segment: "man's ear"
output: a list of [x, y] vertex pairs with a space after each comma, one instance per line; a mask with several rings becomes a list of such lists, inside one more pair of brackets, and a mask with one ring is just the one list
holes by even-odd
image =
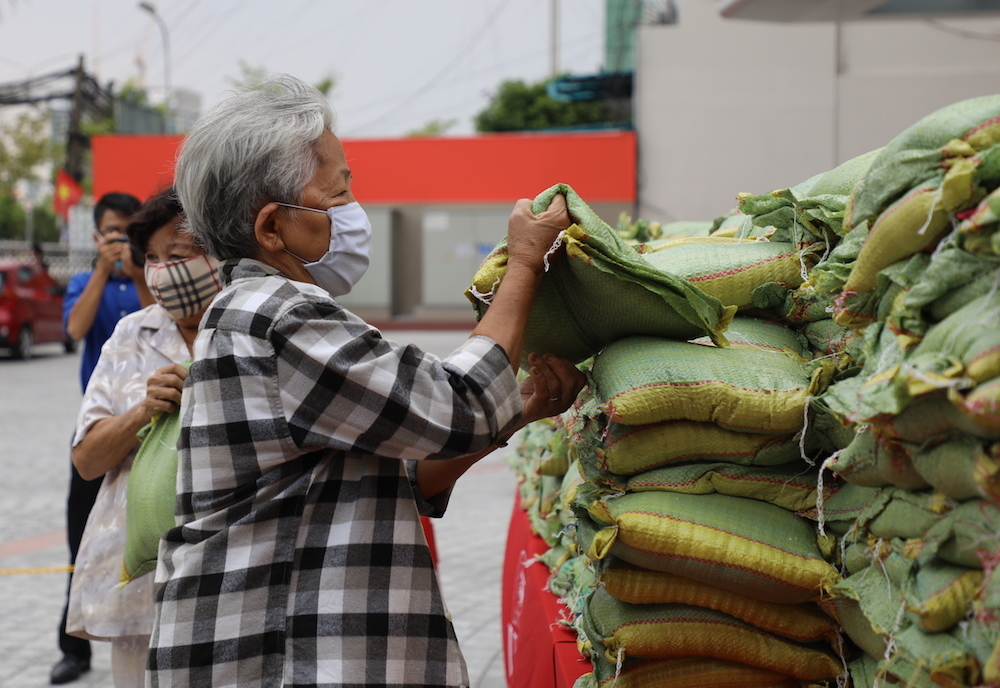
[[286, 248], [280, 233], [279, 207], [277, 203], [271, 202], [262, 207], [255, 218], [254, 231], [257, 242], [264, 251], [271, 253], [276, 253]]

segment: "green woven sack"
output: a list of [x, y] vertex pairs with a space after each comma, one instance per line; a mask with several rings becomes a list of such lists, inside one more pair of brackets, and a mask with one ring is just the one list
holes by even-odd
[[621, 649], [623, 656], [644, 658], [705, 657], [734, 662], [805, 680], [832, 679], [843, 671], [841, 661], [821, 643], [800, 643], [772, 633], [719, 611], [683, 604], [649, 604], [633, 605], [616, 600], [598, 586], [587, 602], [581, 622], [586, 634], [598, 649], [603, 648], [607, 661], [619, 661]]
[[675, 221], [662, 224], [660, 231], [660, 236], [707, 236], [711, 230], [713, 225], [712, 221]]
[[753, 307], [752, 291], [762, 284], [776, 282], [793, 289], [802, 282], [811, 260], [800, 253], [793, 244], [767, 241], [757, 241], [718, 237], [705, 237], [672, 240], [652, 245], [642, 255], [649, 263], [661, 271], [681, 277], [706, 293], [719, 299], [723, 304], [743, 309]]
[[818, 496], [816, 506], [798, 512], [799, 516], [815, 521], [823, 526], [824, 531], [829, 531], [839, 536], [843, 536], [854, 530], [857, 520], [877, 498], [880, 493], [880, 488], [862, 487], [848, 483], [844, 484], [831, 483], [827, 480], [821, 495]]
[[974, 212], [964, 219], [959, 227], [963, 239], [963, 246], [966, 250], [982, 255], [1000, 255], [1000, 197], [1000, 187], [982, 200]]
[[955, 504], [940, 494], [930, 491], [917, 492], [895, 487], [881, 488], [873, 500], [859, 516], [854, 528], [871, 534], [875, 538], [888, 540], [895, 539], [914, 539], [922, 537], [945, 518]]
[[879, 321], [887, 322], [900, 311], [907, 292], [924, 276], [931, 259], [928, 254], [919, 253], [898, 261], [881, 270], [876, 276], [874, 289], [866, 292], [842, 291], [834, 300], [833, 319], [839, 324], [857, 329], [862, 329], [872, 322]]
[[813, 370], [799, 356], [775, 351], [738, 348], [719, 348], [652, 337], [630, 337], [611, 344], [596, 357], [592, 371], [595, 394], [612, 420], [632, 426], [674, 420], [710, 422], [734, 431], [782, 434], [797, 432], [803, 425], [807, 400], [821, 391], [832, 376], [833, 364]]
[[856, 331], [851, 328], [841, 326], [831, 319], [805, 323], [802, 327], [801, 331], [815, 351], [821, 356], [847, 354], [853, 360], [860, 360], [861, 339]]
[[953, 630], [937, 632], [928, 629], [927, 623], [933, 628], [953, 625], [962, 619], [968, 607], [968, 596], [977, 585], [976, 575], [947, 566], [920, 571], [915, 567], [913, 560], [894, 552], [881, 559], [879, 563], [849, 577], [834, 587], [833, 594], [842, 599], [837, 602], [838, 614], [849, 636], [870, 655], [883, 658], [879, 666], [911, 686], [971, 686], [980, 684], [981, 669], [987, 662], [997, 639], [997, 632], [974, 622], [955, 626]]
[[691, 495], [667, 492], [640, 492], [598, 499], [586, 507], [591, 519], [598, 529], [586, 544], [591, 559], [600, 560], [611, 554], [636, 566], [694, 578], [755, 599], [778, 602], [804, 602], [816, 598], [840, 577], [818, 549], [815, 524], [779, 507], [757, 500], [718, 494]]
[[891, 320], [895, 330], [914, 338], [922, 337], [931, 325], [944, 319], [977, 298], [986, 295], [997, 283], [1000, 272], [1000, 255], [973, 253], [964, 247], [965, 236], [959, 231], [943, 243], [925, 267], [918, 279], [907, 291], [898, 309], [892, 314]]
[[[170, 413], [158, 413], [137, 435], [143, 441], [133, 461], [128, 480], [126, 503], [126, 542], [120, 581], [125, 584], [155, 569], [157, 564], [159, 541], [164, 532], [175, 527], [175, 513], [177, 469], [177, 453], [176, 446], [181, 427], [180, 409]], [[181, 364], [187, 369], [192, 361]]]
[[863, 652], [849, 661], [849, 674], [853, 688], [882, 688], [885, 683], [885, 678], [879, 673], [878, 660], [864, 652]]
[[983, 499], [964, 502], [942, 518], [931, 528], [927, 530], [921, 542], [908, 543], [914, 555], [918, 554], [922, 560], [935, 557], [958, 566], [983, 570], [984, 563], [994, 564], [999, 550], [998, 535], [1000, 531], [1000, 503]]
[[[735, 311], [678, 276], [661, 271], [648, 262], [590, 209], [571, 187], [558, 183], [534, 199], [533, 212], [544, 211], [557, 193], [566, 197], [573, 225], [562, 234], [567, 253], [564, 260], [555, 261], [544, 275], [534, 300], [524, 340], [524, 367], [528, 352], [551, 353], [574, 362], [581, 362], [617, 339], [638, 334], [687, 339], [707, 334], [722, 347], [727, 343], [723, 334]], [[506, 272], [507, 251], [505, 238], [486, 258], [465, 293], [481, 319]]]
[[[855, 226], [862, 221], [873, 219], [894, 201], [911, 189], [939, 174], [944, 162], [950, 158], [963, 157], [985, 150], [1000, 141], [1000, 95], [990, 95], [959, 102], [938, 110], [922, 119], [901, 133], [882, 149], [871, 163], [867, 172], [854, 191], [851, 201], [850, 225]], [[950, 145], [955, 140], [965, 143], [966, 147]]]
[[[847, 161], [830, 171], [818, 174], [791, 188], [778, 190], [762, 195], [740, 194], [738, 206], [742, 212], [753, 216], [754, 224], [760, 226], [773, 226], [788, 230], [795, 224], [809, 226], [818, 221], [837, 234], [844, 234], [843, 225], [844, 214], [853, 188], [865, 174], [882, 149], [877, 149]], [[821, 238], [815, 227], [810, 227]]]
[[663, 466], [695, 461], [724, 462], [741, 465], [772, 466], [800, 460], [800, 446], [797, 438], [792, 435], [769, 435], [731, 431], [711, 423], [688, 421], [669, 421], [652, 424], [633, 426], [610, 422], [602, 415], [583, 419], [584, 424], [575, 450], [591, 476], [604, 471], [623, 476], [637, 474]]
[[[961, 417], [965, 404], [965, 396], [980, 383], [987, 383], [1000, 374], [1000, 292], [995, 291], [973, 301], [930, 328], [920, 344], [903, 353], [895, 335], [880, 338], [880, 355], [871, 358], [875, 363], [866, 369], [864, 382], [854, 392], [852, 417], [861, 422], [895, 417], [893, 424], [902, 438], [914, 441], [903, 429], [908, 425], [900, 417], [925, 398], [946, 397], [957, 407], [950, 413]], [[984, 409], [986, 417], [979, 419], [974, 414], [964, 422], [957, 420], [950, 427], [966, 429], [975, 434], [982, 434], [975, 427], [976, 422], [984, 422], [983, 436], [990, 436], [988, 410]], [[839, 396], [839, 392], [832, 388], [833, 396]], [[837, 402], [831, 397], [831, 408]], [[857, 381], [848, 384], [857, 387]]]
[[877, 487], [893, 485], [915, 490], [929, 487], [929, 482], [913, 467], [909, 451], [897, 442], [879, 437], [872, 427], [868, 426], [859, 431], [850, 445], [824, 466], [848, 482], [865, 487]]
[[770, 234], [774, 232], [774, 227], [758, 227], [753, 224], [753, 217], [745, 214], [734, 209], [728, 214], [718, 218], [713, 222], [713, 228], [708, 235], [718, 237], [726, 237], [746, 239]]
[[1000, 501], [1000, 486], [998, 482], [998, 470], [1000, 466], [1000, 446], [993, 444], [989, 447], [982, 440], [963, 433], [955, 433], [944, 437], [943, 441], [927, 444], [902, 443], [911, 454], [913, 467], [935, 490], [954, 500], [964, 501], [986, 497]]
[[733, 662], [704, 657], [678, 657], [667, 659], [633, 659], [626, 657], [622, 662], [606, 660], [603, 646], [599, 651], [592, 653], [593, 672], [588, 672], [575, 681], [571, 688], [800, 688], [802, 684], [799, 680], [769, 671]]
[[936, 385], [933, 381], [922, 385], [928, 376], [941, 381], [962, 376], [978, 383], [1000, 376], [1000, 291], [994, 291], [971, 302], [928, 330], [927, 334], [907, 360], [904, 374], [912, 391], [918, 394], [921, 389], [940, 389], [947, 384]]
[[796, 290], [777, 289], [772, 285], [764, 285], [753, 292], [755, 305], [781, 313], [783, 317], [792, 322], [822, 321], [831, 318], [835, 307], [836, 298], [847, 279], [868, 234], [867, 224], [857, 228], [844, 238], [821, 260], [810, 270], [805, 281]]
[[577, 451], [581, 459], [589, 462], [598, 470], [624, 475], [632, 475], [664, 466], [693, 461], [717, 461], [748, 466], [773, 466], [797, 461], [801, 458], [798, 439], [791, 435], [766, 435], [727, 430], [714, 424], [682, 420], [640, 425], [607, 424], [600, 419], [595, 419], [584, 428]]
[[[933, 322], [940, 322], [954, 312], [962, 308], [974, 300], [985, 295], [997, 287], [997, 277], [1000, 272], [1000, 263], [994, 269], [979, 272], [976, 276], [944, 294], [926, 306], [926, 313]], [[910, 306], [908, 301], [905, 306]]]
[[715, 493], [761, 500], [791, 511], [798, 511], [816, 506], [817, 471], [805, 471], [799, 464], [771, 467], [743, 466], [725, 463], [698, 462], [658, 468], [631, 476], [621, 476], [602, 471], [596, 476], [587, 475], [602, 490], [613, 493], [632, 492], [678, 492], [688, 494], [704, 494]]
[[[776, 321], [744, 316], [740, 315], [734, 318], [726, 332], [730, 347], [752, 350], [794, 354], [809, 360], [812, 356], [808, 341], [799, 332]], [[700, 344], [711, 345], [709, 337], [700, 337], [690, 341]]]

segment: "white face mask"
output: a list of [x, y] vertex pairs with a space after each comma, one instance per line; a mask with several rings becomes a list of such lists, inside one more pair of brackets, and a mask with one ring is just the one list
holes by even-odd
[[320, 287], [326, 290], [334, 298], [348, 294], [368, 269], [372, 228], [366, 213], [356, 201], [342, 205], [334, 206], [325, 211], [286, 203], [276, 203], [278, 205], [328, 214], [331, 222], [331, 231], [329, 247], [326, 253], [314, 262], [307, 261], [285, 249], [287, 253], [298, 259]]

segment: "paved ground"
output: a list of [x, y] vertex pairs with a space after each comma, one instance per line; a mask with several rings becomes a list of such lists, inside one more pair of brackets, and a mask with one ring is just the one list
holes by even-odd
[[[80, 400], [78, 377], [79, 355], [65, 355], [58, 346], [41, 346], [33, 360], [16, 362], [0, 350], [0, 509], [0, 688], [31, 688], [48, 685], [49, 668], [59, 659], [56, 630], [65, 596], [66, 574], [57, 569], [66, 565], [65, 526], [65, 501], [68, 478], [68, 447]], [[442, 586], [467, 660], [472, 686], [479, 688], [504, 688], [499, 613], [501, 564], [507, 524], [516, 482], [504, 463], [501, 449], [472, 469], [458, 485], [447, 515], [435, 523]], [[413, 342], [441, 356], [450, 351], [467, 335], [463, 331], [387, 331], [385, 335], [400, 341]], [[72, 686], [110, 687], [109, 650], [105, 643], [94, 643], [93, 670]]]

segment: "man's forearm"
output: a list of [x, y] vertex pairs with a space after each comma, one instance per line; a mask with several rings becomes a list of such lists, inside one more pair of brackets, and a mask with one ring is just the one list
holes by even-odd
[[104, 288], [108, 278], [108, 274], [95, 268], [84, 289], [70, 311], [66, 327], [67, 334], [74, 340], [79, 340], [85, 337], [93, 324], [103, 296]]

